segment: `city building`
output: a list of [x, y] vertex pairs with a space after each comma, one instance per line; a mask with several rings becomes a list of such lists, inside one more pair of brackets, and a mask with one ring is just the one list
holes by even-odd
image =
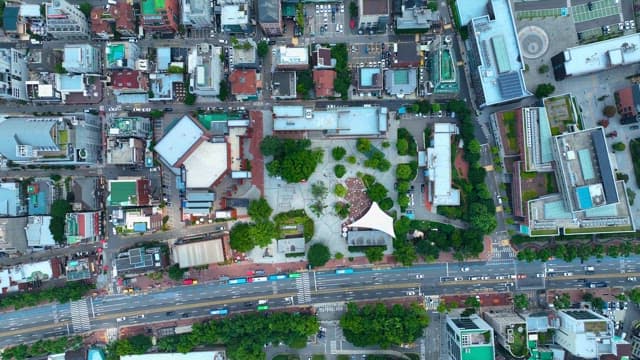
[[22, 264], [4, 267], [0, 271], [0, 294], [5, 294], [28, 289], [28, 284], [38, 280], [46, 281], [60, 276], [60, 273], [55, 271], [55, 269], [52, 265], [52, 262], [56, 262], [54, 258], [53, 260], [42, 261]]
[[151, 205], [151, 184], [149, 179], [138, 177], [123, 177], [116, 180], [109, 180], [108, 185], [108, 190], [107, 205], [111, 207], [132, 207], [147, 206]]
[[142, 0], [141, 5], [142, 21], [142, 25], [146, 33], [159, 33], [163, 36], [166, 35], [171, 36], [175, 35], [178, 31], [180, 15], [179, 4], [179, 0]]
[[[102, 197], [104, 190], [104, 178], [95, 176], [79, 176], [72, 178], [71, 189], [74, 195], [74, 201], [72, 204], [74, 211], [86, 211], [101, 210], [104, 206], [104, 202], [102, 201]], [[47, 194], [41, 186], [39, 189], [38, 196], [44, 199]], [[52, 193], [54, 189], [51, 185], [49, 191]], [[34, 213], [30, 208], [30, 214]], [[50, 212], [46, 212], [47, 215]]]
[[273, 106], [273, 131], [277, 133], [282, 132], [311, 133], [329, 138], [336, 137], [380, 137], [385, 136], [388, 128], [388, 109], [384, 107], [350, 107], [332, 108], [324, 110], [309, 108], [302, 106]]
[[640, 84], [635, 84], [616, 91], [614, 94], [614, 98], [616, 105], [617, 111], [620, 116], [620, 120], [621, 124], [635, 123], [639, 121], [640, 105]]
[[208, 216], [211, 212], [215, 199], [215, 193], [204, 190], [191, 190], [185, 194], [185, 201], [182, 208], [183, 214], [190, 216]]
[[154, 248], [134, 248], [118, 254], [115, 260], [114, 271], [119, 276], [132, 273], [137, 274], [159, 270], [163, 267], [163, 258], [161, 254], [161, 250], [158, 246]]
[[281, 1], [277, 0], [265, 0], [263, 1], [259, 1], [257, 10], [258, 14], [258, 21], [260, 26], [265, 34], [270, 37], [279, 36], [283, 35], [282, 6]]
[[614, 325], [611, 320], [595, 312], [588, 309], [563, 309], [556, 312], [559, 320], [559, 327], [556, 329], [554, 339], [556, 343], [575, 356], [587, 359], [596, 359], [605, 354], [611, 354], [615, 352], [614, 333]]
[[231, 94], [235, 96], [237, 100], [241, 101], [246, 100], [256, 100], [258, 97], [258, 75], [256, 69], [234, 69], [229, 77], [229, 81], [231, 85]]
[[[55, 80], [54, 84], [56, 93], [60, 94], [62, 103], [68, 104], [91, 103], [96, 103], [102, 99], [98, 96], [94, 97], [91, 88], [90, 79], [96, 80], [96, 77], [91, 77], [84, 74], [70, 74], [66, 73], [64, 74], [55, 74]], [[94, 83], [102, 84], [99, 82], [94, 80]], [[96, 95], [100, 95], [97, 92]]]
[[[178, 264], [180, 268], [188, 268], [224, 262], [226, 258], [224, 250], [223, 239], [224, 233], [199, 235], [189, 238], [178, 239], [171, 248], [171, 254], [173, 262]], [[215, 236], [214, 238], [209, 236]]]
[[281, 254], [304, 253], [305, 251], [305, 241], [304, 237], [294, 237], [290, 238], [278, 239], [276, 244], [277, 248], [277, 252]]
[[282, 70], [304, 70], [309, 68], [309, 53], [307, 47], [295, 47], [279, 46], [277, 50], [275, 58], [275, 65], [277, 69]]
[[315, 93], [315, 97], [331, 97], [335, 96], [334, 82], [337, 76], [336, 72], [332, 69], [327, 69], [317, 68], [313, 70], [313, 78]]
[[370, 34], [377, 33], [385, 33], [389, 24], [390, 20], [389, 21], [390, 7], [389, 0], [358, 0], [358, 9], [359, 29]]
[[524, 68], [511, 6], [508, 0], [493, 0], [483, 1], [457, 0], [460, 24], [469, 26], [469, 37], [473, 50], [466, 55], [473, 57], [471, 63], [478, 64], [476, 69], [471, 69], [471, 78], [470, 83], [474, 84], [475, 101], [479, 107], [483, 107], [513, 101], [532, 95], [526, 89], [523, 72]]
[[145, 117], [124, 117], [116, 116], [108, 119], [108, 137], [127, 138], [132, 138], [147, 139], [151, 137], [152, 133], [151, 120]]
[[640, 358], [640, 323], [635, 323], [632, 328], [631, 331], [630, 335], [631, 349], [631, 354], [633, 359], [637, 359]]
[[91, 272], [90, 267], [91, 263], [88, 258], [79, 259], [71, 260], [66, 263], [65, 269], [66, 281], [76, 281], [83, 280], [91, 278]]
[[181, 181], [185, 184], [185, 189], [210, 189], [226, 175], [230, 166], [228, 145], [225, 137], [213, 137], [195, 120], [186, 114], [172, 123], [165, 134], [155, 147], [154, 150], [171, 171], [180, 176]]
[[392, 56], [392, 60], [390, 66], [393, 68], [416, 68], [420, 65], [422, 57], [417, 44], [414, 42], [399, 42], [394, 44], [394, 49]]
[[557, 82], [572, 76], [578, 76], [593, 73], [610, 69], [615, 67], [634, 64], [640, 61], [640, 52], [636, 51], [640, 48], [640, 34], [634, 33], [629, 35], [617, 37], [584, 45], [568, 48], [552, 57], [551, 60], [554, 76]]
[[127, 70], [119, 70], [111, 72], [111, 88], [113, 93], [116, 97], [118, 103], [133, 103], [135, 104], [147, 101], [138, 101], [138, 99], [148, 99], [149, 83], [149, 78], [147, 74], [137, 70], [125, 69]]
[[13, 217], [26, 215], [28, 207], [23, 204], [22, 199], [23, 194], [22, 194], [19, 182], [0, 182], [0, 217]]
[[181, 19], [184, 26], [196, 29], [211, 28], [213, 27], [213, 6], [209, 0], [181, 0], [181, 8], [182, 14]]
[[45, 4], [47, 34], [59, 40], [85, 40], [89, 39], [89, 26], [85, 15], [79, 8], [65, 0], [55, 0]]
[[145, 207], [144, 208], [130, 209], [113, 209], [111, 213], [111, 218], [114, 225], [125, 229], [125, 232], [138, 232], [136, 233], [153, 232], [162, 229], [162, 213], [158, 207]]
[[417, 69], [413, 68], [407, 69], [391, 69], [384, 71], [385, 79], [384, 83], [386, 92], [390, 95], [400, 98], [404, 97], [406, 95], [410, 95], [415, 93], [417, 86]]
[[22, 49], [17, 49], [11, 47], [7, 48], [0, 48], [0, 99], [15, 100], [20, 100], [24, 101], [28, 100], [28, 96], [26, 83], [30, 78], [27, 60], [27, 51]]
[[426, 165], [425, 176], [427, 200], [435, 213], [437, 207], [442, 205], [449, 206], [460, 206], [460, 191], [452, 187], [451, 145], [452, 143], [452, 137], [458, 135], [458, 129], [455, 124], [445, 123], [435, 123], [433, 130], [433, 147], [427, 148], [426, 155]]
[[311, 55], [311, 59], [312, 65], [314, 69], [323, 69], [334, 68], [336, 60], [331, 58], [331, 48], [324, 48], [318, 45], [315, 50], [312, 51]]
[[433, 41], [429, 46], [429, 51], [427, 61], [427, 66], [429, 73], [429, 80], [428, 93], [439, 94], [453, 94], [458, 93], [459, 89], [458, 74], [455, 56], [455, 52], [452, 48], [452, 40], [450, 36], [436, 36]]
[[426, 1], [416, 0], [401, 0], [397, 2], [402, 2], [400, 14], [395, 16], [395, 27], [397, 33], [422, 33], [431, 30], [439, 29], [440, 25], [440, 20], [439, 13], [428, 8]]
[[140, 166], [145, 164], [145, 159], [146, 143], [144, 140], [136, 138], [122, 138], [110, 137], [107, 139], [106, 158], [107, 164], [114, 165], [129, 165]]
[[55, 86], [57, 74], [52, 74], [50, 73], [45, 76], [47, 80], [31, 80], [26, 82], [27, 91], [27, 95], [30, 101], [37, 104], [47, 103], [48, 104], [60, 103], [62, 100], [62, 96]]
[[100, 212], [94, 211], [96, 212], [81, 212], [67, 213], [65, 220], [65, 230], [64, 234], [69, 245], [76, 244], [82, 242], [95, 242], [100, 240], [101, 216]]
[[25, 231], [25, 227], [27, 226], [27, 217], [4, 217], [0, 218], [0, 252], [7, 254], [25, 254], [27, 247], [27, 239]]
[[195, 50], [189, 56], [189, 64], [191, 77], [190, 88], [191, 93], [202, 96], [218, 96], [220, 91], [220, 83], [223, 78], [223, 64], [220, 58], [223, 48], [209, 44], [203, 43], [197, 45]]
[[140, 58], [141, 53], [139, 47], [136, 43], [126, 42], [108, 42], [105, 47], [105, 69], [136, 69], [137, 62]]
[[378, 67], [359, 67], [357, 70], [357, 80], [356, 89], [361, 95], [376, 96], [383, 91], [383, 75], [382, 68]]
[[52, 247], [56, 245], [54, 238], [50, 230], [51, 216], [28, 216], [26, 225], [24, 230], [28, 247], [35, 251], [42, 250], [48, 247]]
[[229, 48], [229, 57], [233, 59], [233, 68], [251, 68], [258, 69], [258, 65], [257, 46], [254, 40], [250, 38], [238, 40]]
[[528, 344], [528, 333], [525, 320], [519, 316], [515, 312], [508, 310], [503, 311], [498, 311], [484, 312], [483, 317], [486, 322], [493, 328], [497, 342], [515, 358], [523, 358], [529, 353]]
[[62, 65], [65, 70], [69, 73], [86, 74], [97, 74], [101, 72], [101, 54], [100, 49], [88, 44], [66, 44], [64, 48], [64, 53]]
[[97, 116], [86, 113], [60, 115], [58, 116], [22, 116], [0, 115], [0, 161], [6, 160], [21, 164], [89, 164], [97, 162], [101, 158], [102, 150], [102, 141], [100, 120]]
[[122, 37], [134, 38], [138, 36], [138, 32], [136, 28], [136, 21], [132, 5], [128, 1], [120, 0], [115, 4], [108, 7], [102, 6], [93, 7], [90, 14], [90, 19], [91, 31], [97, 39], [108, 40], [114, 38], [116, 31]]
[[20, 4], [17, 22], [17, 33], [20, 38], [25, 38], [25, 35], [32, 36], [30, 34], [41, 36], [46, 35], [47, 29], [45, 18], [45, 14], [42, 14], [40, 4]]
[[446, 330], [444, 335], [446, 338], [446, 348], [442, 351], [446, 351], [450, 359], [461, 360], [492, 360], [495, 358], [494, 337], [493, 328], [478, 316], [474, 314], [468, 317], [454, 317], [446, 316]]
[[4, 7], [2, 21], [3, 19], [3, 24], [2, 28], [3, 28], [5, 34], [9, 35], [13, 35], [18, 33], [18, 18], [20, 10], [20, 6], [13, 6], [9, 5]]
[[220, 27], [222, 32], [230, 34], [241, 33], [248, 33], [252, 31], [255, 26], [251, 26], [249, 9], [251, 8], [248, 0], [223, 0], [219, 3], [221, 8], [220, 17]]
[[295, 99], [297, 96], [296, 71], [276, 71], [272, 73], [272, 87], [271, 94], [273, 99]]

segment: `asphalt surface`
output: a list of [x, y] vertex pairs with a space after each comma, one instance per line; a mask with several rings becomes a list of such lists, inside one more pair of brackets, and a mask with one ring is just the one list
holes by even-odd
[[[259, 300], [267, 300], [270, 307], [276, 309], [294, 305], [314, 305], [349, 301], [378, 300], [410, 296], [417, 300], [419, 295], [425, 296], [492, 291], [522, 291], [542, 289], [564, 289], [585, 287], [584, 281], [607, 281], [609, 286], [630, 286], [636, 284], [626, 280], [628, 276], [640, 276], [640, 257], [631, 257], [624, 259], [604, 259], [581, 263], [577, 261], [571, 262], [529, 263], [515, 262], [508, 264], [473, 263], [432, 264], [407, 268], [357, 270], [352, 274], [338, 275], [333, 272], [304, 273], [301, 278], [236, 285], [229, 285], [218, 282], [188, 286], [181, 286], [155, 292], [141, 293], [134, 295], [113, 295], [88, 298], [69, 304], [52, 304], [0, 314], [0, 346], [14, 345], [52, 336], [141, 324], [208, 316], [211, 309], [226, 307], [230, 313], [255, 310]], [[540, 278], [536, 275], [543, 273], [551, 268], [559, 276]], [[584, 274], [585, 265], [593, 265], [596, 269], [595, 274]], [[510, 279], [512, 275], [527, 278]], [[485, 275], [488, 280], [478, 280]], [[562, 275], [571, 272], [571, 277]]]

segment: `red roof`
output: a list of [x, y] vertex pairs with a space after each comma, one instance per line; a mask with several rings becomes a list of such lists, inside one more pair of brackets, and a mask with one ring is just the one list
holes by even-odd
[[316, 96], [321, 97], [328, 97], [334, 95], [334, 81], [336, 77], [335, 71], [327, 69], [323, 70], [313, 70], [313, 79], [315, 86], [315, 92]]
[[138, 71], [132, 70], [125, 70], [121, 71], [116, 71], [112, 72], [111, 78], [112, 88], [115, 90], [141, 90], [148, 91], [148, 82], [146, 76], [142, 73]]
[[237, 69], [232, 72], [229, 78], [231, 85], [231, 93], [234, 95], [252, 95], [256, 94], [257, 90], [257, 73], [255, 69]]
[[142, 206], [151, 204], [150, 203], [150, 180], [146, 179], [140, 179], [136, 181], [136, 189], [138, 200], [138, 205]]
[[117, 30], [122, 33], [135, 33], [135, 20], [132, 6], [126, 1], [118, 1], [116, 5], [111, 5], [108, 11], [102, 6], [96, 6], [91, 10], [90, 17], [91, 29], [93, 33], [100, 34], [106, 34], [113, 35], [113, 29], [110, 23], [115, 22]]

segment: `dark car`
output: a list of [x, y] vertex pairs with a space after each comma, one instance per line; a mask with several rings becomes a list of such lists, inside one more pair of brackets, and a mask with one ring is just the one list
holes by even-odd
[[172, 112], [173, 110], [173, 108], [169, 107], [165, 107], [164, 110], [166, 112]]
[[168, 311], [167, 313], [166, 311], [166, 316], [171, 316], [175, 315], [175, 311]]
[[190, 317], [190, 314], [188, 313], [183, 313], [182, 316], [182, 318], [186, 318]]
[[425, 188], [425, 184], [423, 184], [425, 183], [421, 184], [421, 193], [424, 193]]
[[246, 307], [252, 307], [253, 305], [253, 303], [251, 302], [245, 302], [244, 305]]

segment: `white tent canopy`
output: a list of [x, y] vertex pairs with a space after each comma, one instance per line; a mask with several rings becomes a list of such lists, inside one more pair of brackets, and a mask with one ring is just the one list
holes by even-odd
[[359, 219], [353, 223], [347, 226], [353, 228], [365, 228], [380, 231], [385, 233], [394, 238], [395, 238], [394, 228], [393, 223], [393, 218], [382, 211], [376, 202], [373, 202], [371, 206], [367, 212]]

